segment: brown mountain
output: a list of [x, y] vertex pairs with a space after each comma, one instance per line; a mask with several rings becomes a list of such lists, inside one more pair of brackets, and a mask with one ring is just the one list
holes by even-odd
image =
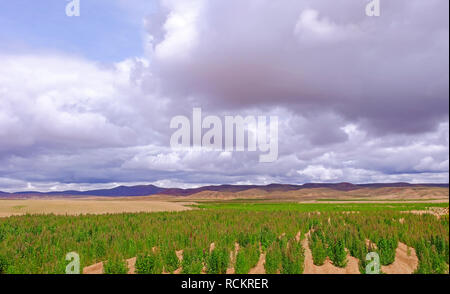
[[449, 184], [420, 184], [398, 183], [385, 183], [355, 184], [343, 182], [345, 183], [307, 183], [302, 185], [284, 184], [254, 185], [228, 185], [204, 186], [197, 188], [186, 189], [176, 188], [163, 188], [152, 185], [124, 186], [120, 186], [110, 189], [106, 189], [83, 191], [38, 192], [34, 191], [28, 191], [12, 193], [0, 192], [0, 198], [15, 198], [48, 197], [62, 196], [73, 197], [100, 196], [114, 197], [137, 196], [163, 195], [172, 196], [188, 196], [204, 192], [203, 194], [211, 194], [220, 195], [217, 193], [238, 194], [242, 196], [248, 195], [263, 194], [283, 195], [308, 194], [342, 194], [341, 192], [350, 195], [355, 196], [359, 194], [364, 195], [374, 190], [388, 192], [397, 187], [396, 193], [403, 191], [407, 191], [411, 192], [425, 188], [446, 188], [448, 192]]

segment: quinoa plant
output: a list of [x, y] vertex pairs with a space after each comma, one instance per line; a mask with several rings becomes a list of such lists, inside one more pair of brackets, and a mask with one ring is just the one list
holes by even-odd
[[329, 255], [331, 260], [335, 266], [344, 268], [347, 264], [347, 253], [345, 250], [345, 248], [343, 240], [339, 239], [340, 240], [336, 240], [331, 244], [329, 244]]
[[137, 257], [135, 266], [137, 274], [161, 274], [163, 270], [163, 265], [162, 261], [161, 256], [158, 251], [154, 252], [152, 250], [152, 252], [146, 255], [140, 255]]
[[105, 262], [104, 265], [104, 273], [107, 274], [127, 274], [128, 270], [127, 266], [125, 261], [120, 258], [116, 256], [111, 259]]
[[209, 255], [207, 259], [207, 266], [206, 266], [208, 275], [209, 274], [225, 274], [229, 263], [229, 252], [225, 247], [221, 247], [219, 246], [214, 249]]
[[203, 251], [199, 248], [188, 248], [183, 251], [182, 269], [182, 273], [185, 274], [199, 274], [202, 272], [204, 257]]
[[248, 245], [245, 247], [241, 247], [237, 255], [236, 259], [235, 270], [236, 274], [247, 274], [250, 270], [252, 268], [257, 265], [260, 255], [260, 251], [257, 245], [253, 244], [254, 245]]
[[290, 240], [286, 249], [283, 253], [282, 258], [282, 265], [281, 274], [299, 274], [303, 273], [304, 267], [304, 250], [300, 243], [294, 239]]
[[311, 234], [311, 236], [309, 239], [309, 243], [312, 254], [314, 264], [319, 266], [324, 264], [325, 261], [327, 256], [327, 247], [323, 240], [324, 240], [324, 238], [321, 231], [316, 231]]

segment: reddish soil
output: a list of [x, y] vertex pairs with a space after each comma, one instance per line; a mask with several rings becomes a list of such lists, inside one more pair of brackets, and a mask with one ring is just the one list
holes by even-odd
[[236, 241], [234, 251], [230, 252], [230, 265], [226, 272], [226, 274], [235, 274], [235, 267], [236, 259], [239, 249], [239, 245]]
[[136, 272], [135, 267], [136, 261], [136, 257], [132, 257], [134, 258], [127, 259], [126, 262], [127, 266], [129, 270], [128, 269], [128, 274], [135, 274]]
[[390, 265], [381, 267], [381, 272], [388, 274], [412, 274], [417, 269], [418, 265], [418, 258], [414, 248], [410, 247], [403, 243], [399, 242], [396, 250], [396, 254], [395, 261]]
[[[311, 232], [308, 232], [302, 241], [302, 245], [305, 250], [304, 274], [359, 274], [359, 268], [358, 259], [347, 254], [347, 266], [344, 268], [335, 267], [328, 256], [324, 264], [320, 266], [314, 265], [312, 255], [308, 241]], [[399, 242], [396, 251], [395, 261], [390, 265], [381, 267], [381, 272], [388, 274], [411, 274], [418, 268], [418, 260], [415, 249]], [[103, 274], [104, 270], [103, 266], [105, 262], [100, 262], [83, 268], [83, 274]], [[261, 252], [260, 257], [256, 266], [250, 270], [249, 274], [265, 274], [265, 253]], [[239, 244], [235, 242], [235, 247], [234, 251], [230, 252], [230, 266], [227, 270], [226, 274], [235, 274], [234, 268], [239, 248]], [[136, 274], [135, 268], [136, 256], [126, 260], [128, 270], [128, 274]], [[376, 244], [371, 242], [370, 240], [366, 240], [366, 244], [368, 248], [376, 249]], [[176, 254], [181, 263], [183, 259], [183, 250], [178, 250]], [[294, 238], [299, 242], [301, 238], [301, 234], [299, 231]], [[180, 274], [182, 270], [181, 267], [174, 271], [174, 274]], [[215, 247], [215, 243], [210, 243], [210, 253]], [[202, 272], [204, 275], [206, 272], [206, 267], [203, 267]], [[156, 251], [156, 246], [151, 250]]]
[[[176, 251], [176, 254], [180, 262], [180, 264], [182, 263], [183, 257], [183, 250], [180, 250]], [[180, 267], [174, 271], [174, 274], [181, 274], [182, 270], [182, 269], [181, 265]]]
[[421, 215], [424, 214], [430, 214], [434, 215], [438, 218], [439, 218], [444, 215], [448, 215], [449, 213], [449, 207], [431, 207], [427, 210], [417, 210], [405, 211], [402, 213], [409, 213]]
[[97, 263], [87, 267], [84, 267], [82, 273], [85, 274], [102, 274], [104, 273], [103, 268], [103, 262], [98, 262], [100, 263]]
[[254, 268], [250, 269], [249, 274], [265, 274], [265, 266], [264, 268], [265, 262], [265, 258], [266, 254], [262, 252], [261, 251], [260, 257], [257, 264]]
[[360, 274], [359, 267], [359, 260], [353, 257], [348, 254], [347, 257], [347, 265], [345, 268], [341, 268], [334, 266], [328, 256], [324, 264], [320, 266], [314, 265], [311, 251], [309, 247], [308, 239], [310, 235], [309, 231], [305, 236], [306, 238], [302, 240], [302, 245], [305, 250], [304, 274]]

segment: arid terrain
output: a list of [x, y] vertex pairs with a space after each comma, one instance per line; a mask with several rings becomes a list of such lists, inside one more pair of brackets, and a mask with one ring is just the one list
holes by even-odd
[[[284, 191], [266, 191], [262, 189], [255, 188], [238, 192], [204, 191], [187, 196], [185, 196], [181, 199], [197, 200], [220, 199], [255, 199], [278, 200], [294, 200], [303, 201], [323, 199], [342, 200], [356, 200], [360, 201], [365, 200], [371, 201], [376, 200], [441, 200], [448, 201], [449, 197], [449, 189], [440, 187], [383, 187], [381, 188], [361, 188], [347, 191], [328, 188], [312, 188]], [[156, 194], [155, 197], [164, 197], [164, 195]], [[181, 197], [177, 197], [179, 200]]]
[[77, 215], [86, 214], [128, 213], [139, 212], [181, 211], [192, 209], [186, 205], [190, 202], [175, 202], [152, 200], [125, 199], [107, 198], [100, 199], [96, 198], [92, 199], [68, 199], [56, 198], [54, 199], [36, 199], [14, 200], [0, 200], [0, 217], [6, 217], [14, 215], [35, 214]]
[[246, 186], [211, 186], [204, 188], [183, 190], [151, 189], [163, 192], [144, 195], [149, 186], [125, 187], [109, 190], [93, 191], [94, 194], [119, 194], [130, 192], [133, 196], [57, 195], [31, 192], [20, 194], [8, 193], [0, 199], [0, 245], [0, 257], [3, 261], [1, 272], [10, 273], [62, 273], [66, 270], [65, 254], [75, 249], [83, 259], [81, 273], [139, 273], [144, 274], [173, 273], [206, 274], [229, 273], [260, 274], [269, 273], [292, 274], [357, 274], [366, 272], [368, 252], [375, 252], [379, 255], [382, 274], [448, 273], [448, 237], [449, 187], [409, 185], [382, 187], [378, 185], [368, 187], [343, 183], [317, 187], [313, 185], [300, 188], [292, 185], [270, 185], [257, 188]]
[[[449, 201], [449, 188], [443, 187], [411, 186], [389, 187], [361, 187], [350, 184], [336, 184], [330, 187], [298, 188], [290, 185], [266, 186], [258, 188], [243, 186], [209, 186], [196, 189], [180, 190], [167, 189], [163, 194], [156, 194], [140, 196], [93, 196], [45, 195], [40, 194], [32, 195], [11, 194], [0, 198], [0, 217], [7, 217], [12, 215], [39, 214], [73, 215], [142, 212], [179, 211], [192, 209], [189, 204], [201, 202], [218, 201], [249, 200], [269, 202], [327, 203], [387, 203], [391, 202], [406, 203], [420, 203], [424, 201], [431, 203], [444, 203]], [[133, 186], [128, 189], [135, 189]]]
[[[300, 239], [301, 232], [298, 232], [295, 238], [296, 242], [301, 242], [302, 246], [304, 250], [303, 274], [360, 274], [360, 269], [359, 260], [351, 255], [347, 252], [347, 262], [346, 266], [342, 268], [335, 266], [329, 258], [326, 259], [323, 265], [315, 265], [308, 240], [310, 236], [310, 232], [305, 234], [305, 238], [301, 241]], [[381, 272], [388, 274], [412, 274], [418, 267], [418, 258], [414, 249], [400, 242], [399, 242], [395, 252], [395, 258], [393, 263], [387, 266], [381, 266]], [[266, 260], [266, 253], [261, 252], [257, 264], [249, 270], [249, 274], [266, 274], [265, 266]], [[230, 262], [225, 274], [235, 274], [236, 258], [239, 253], [239, 244], [235, 243], [234, 250], [230, 252]], [[105, 262], [100, 262], [83, 268], [83, 274], [103, 274]], [[126, 259], [127, 271], [128, 274], [135, 274], [136, 270], [135, 266], [137, 257]], [[181, 266], [183, 259], [183, 249], [175, 252]], [[178, 274], [182, 273], [182, 267], [180, 267], [172, 273]], [[210, 253], [214, 250], [215, 244], [211, 242], [209, 251]], [[205, 274], [205, 267], [201, 273]]]

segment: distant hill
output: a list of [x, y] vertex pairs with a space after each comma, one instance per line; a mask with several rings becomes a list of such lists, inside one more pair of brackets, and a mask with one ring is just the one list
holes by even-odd
[[151, 195], [163, 192], [166, 188], [162, 188], [152, 185], [140, 185], [138, 186], [120, 186], [110, 189], [103, 189], [83, 191], [76, 191], [72, 190], [64, 191], [40, 192], [34, 191], [26, 191], [22, 192], [10, 193], [0, 192], [0, 194], [6, 195], [29, 196], [54, 196], [58, 195], [79, 196], [108, 196], [112, 197], [117, 196], [142, 196]]
[[37, 197], [72, 196], [78, 197], [83, 196], [96, 196], [115, 197], [138, 196], [160, 195], [181, 196], [188, 196], [199, 193], [204, 192], [240, 193], [246, 191], [253, 191], [258, 190], [270, 193], [277, 192], [283, 192], [296, 191], [306, 189], [326, 189], [338, 191], [352, 191], [360, 189], [400, 188], [432, 187], [441, 188], [448, 188], [450, 184], [421, 184], [399, 183], [381, 183], [355, 184], [343, 182], [345, 183], [308, 183], [300, 185], [286, 184], [252, 185], [228, 185], [204, 186], [197, 188], [184, 189], [178, 188], [163, 188], [152, 185], [124, 186], [120, 186], [110, 189], [103, 189], [83, 191], [76, 191], [72, 190], [66, 191], [42, 192], [34, 191], [26, 191], [13, 193], [9, 193], [0, 191], [0, 198], [26, 198]]

